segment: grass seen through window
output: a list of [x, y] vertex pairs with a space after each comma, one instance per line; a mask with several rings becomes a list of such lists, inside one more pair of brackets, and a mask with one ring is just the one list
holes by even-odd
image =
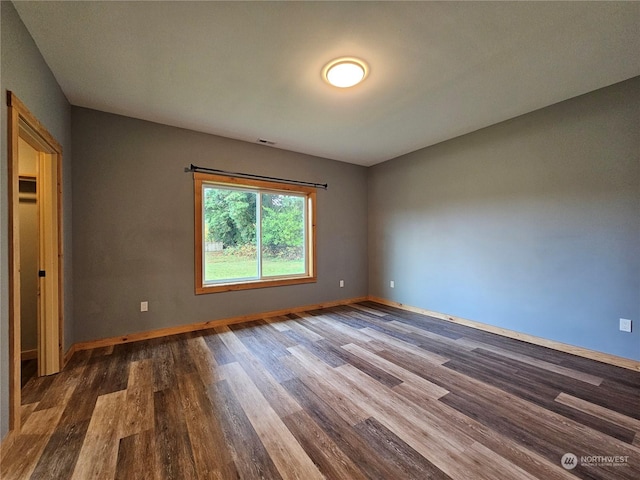
[[[231, 278], [248, 278], [255, 277], [257, 273], [256, 263], [254, 259], [246, 259], [229, 256], [216, 252], [206, 252], [205, 275], [205, 279], [215, 281]], [[284, 260], [269, 258], [263, 258], [263, 274], [269, 276], [278, 276], [287, 275], [293, 272], [297, 272], [304, 273], [304, 260]]]

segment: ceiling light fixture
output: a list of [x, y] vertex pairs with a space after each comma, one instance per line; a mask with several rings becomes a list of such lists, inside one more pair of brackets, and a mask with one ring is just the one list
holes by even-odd
[[368, 68], [365, 62], [361, 60], [353, 58], [339, 58], [328, 63], [323, 70], [323, 78], [331, 85], [341, 88], [346, 88], [354, 86], [363, 81], [366, 77], [368, 73]]

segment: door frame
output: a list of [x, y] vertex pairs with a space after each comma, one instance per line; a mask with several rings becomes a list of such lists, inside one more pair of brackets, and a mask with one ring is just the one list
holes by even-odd
[[52, 260], [57, 264], [57, 330], [58, 336], [57, 345], [49, 345], [55, 359], [54, 369], [58, 371], [62, 368], [63, 356], [62, 352], [64, 319], [63, 315], [64, 305], [63, 283], [62, 200], [62, 147], [13, 92], [7, 91], [8, 116], [8, 180], [9, 207], [8, 224], [9, 273], [9, 363], [10, 422], [9, 429], [17, 433], [21, 427], [21, 336], [20, 293], [20, 241], [19, 218], [19, 164], [18, 145], [20, 137], [42, 154], [56, 162], [55, 177], [51, 182], [55, 192], [57, 219], [57, 259]]

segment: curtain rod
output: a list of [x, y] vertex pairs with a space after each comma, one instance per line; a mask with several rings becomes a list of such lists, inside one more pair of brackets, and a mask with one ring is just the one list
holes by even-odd
[[207, 173], [212, 173], [221, 174], [233, 177], [260, 180], [276, 181], [289, 184], [304, 186], [308, 186], [325, 189], [325, 191], [328, 187], [328, 184], [324, 184], [302, 181], [266, 176], [242, 173], [196, 166], [192, 164], [188, 167], [185, 167], [184, 171], [188, 173], [194, 172]]

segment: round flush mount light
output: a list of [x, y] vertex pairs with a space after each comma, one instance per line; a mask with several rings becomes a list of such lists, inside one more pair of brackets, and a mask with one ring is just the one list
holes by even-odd
[[339, 58], [328, 63], [323, 70], [323, 78], [331, 85], [341, 88], [348, 88], [356, 85], [364, 80], [368, 73], [368, 67], [364, 61], [354, 58]]

